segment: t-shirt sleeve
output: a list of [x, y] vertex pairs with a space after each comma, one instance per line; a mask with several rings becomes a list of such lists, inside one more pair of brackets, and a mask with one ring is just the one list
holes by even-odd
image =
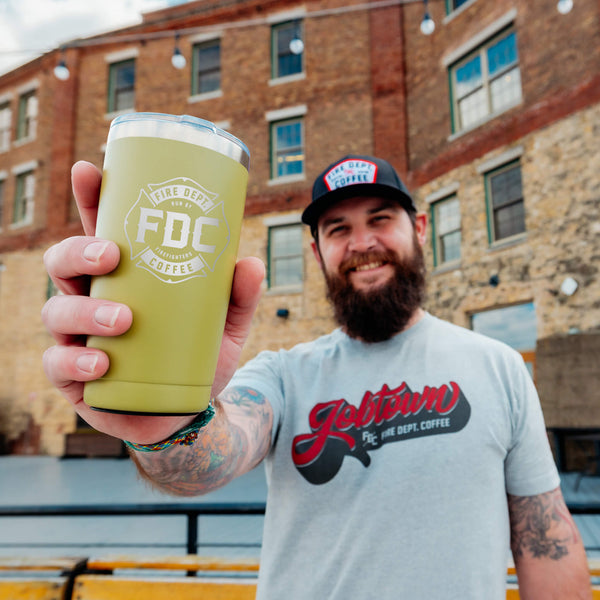
[[284, 408], [283, 383], [281, 373], [280, 355], [275, 352], [266, 351], [260, 353], [237, 371], [227, 387], [247, 387], [255, 390], [264, 396], [271, 406], [273, 411], [273, 426], [271, 438], [271, 446], [276, 440]]
[[512, 442], [505, 460], [505, 472], [507, 492], [512, 495], [525, 496], [536, 495], [550, 491], [560, 486], [560, 479], [550, 447], [539, 398], [533, 382], [521, 358], [518, 357], [511, 380], [512, 398]]

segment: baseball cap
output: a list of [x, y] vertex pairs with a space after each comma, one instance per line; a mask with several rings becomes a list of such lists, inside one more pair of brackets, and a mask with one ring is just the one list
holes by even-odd
[[312, 232], [316, 230], [319, 217], [332, 205], [346, 198], [362, 196], [370, 196], [383, 197], [396, 200], [408, 211], [416, 212], [416, 207], [410, 194], [391, 164], [383, 159], [371, 156], [357, 155], [347, 155], [327, 167], [315, 180], [312, 192], [312, 202], [304, 211], [302, 215], [302, 221], [311, 227]]

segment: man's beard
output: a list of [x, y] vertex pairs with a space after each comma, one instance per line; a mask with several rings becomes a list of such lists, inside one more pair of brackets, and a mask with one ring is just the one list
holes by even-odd
[[350, 260], [340, 264], [339, 274], [324, 273], [328, 290], [327, 296], [333, 306], [335, 319], [350, 337], [369, 343], [379, 342], [387, 340], [403, 330], [425, 299], [425, 266], [422, 249], [414, 236], [413, 255], [402, 261], [395, 251], [373, 252], [365, 253], [361, 258], [361, 264], [378, 261], [384, 261], [394, 266], [394, 275], [387, 283], [372, 290], [362, 291], [354, 288], [348, 276]]

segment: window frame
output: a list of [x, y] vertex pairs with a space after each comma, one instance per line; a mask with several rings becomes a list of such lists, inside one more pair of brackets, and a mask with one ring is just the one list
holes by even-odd
[[[538, 319], [536, 303], [532, 300], [527, 300], [512, 304], [493, 307], [472, 312], [469, 316], [470, 324], [470, 329], [479, 333], [499, 340], [508, 345], [521, 354], [535, 383], [536, 371], [536, 351], [538, 336]], [[532, 322], [526, 321], [517, 321], [520, 323], [527, 323], [530, 327], [520, 326], [519, 331], [524, 332], [535, 329], [535, 338], [532, 345], [520, 346], [509, 342], [511, 340], [501, 336], [496, 336], [489, 330], [475, 326], [476, 317], [486, 314], [490, 314], [495, 313], [499, 315], [503, 312], [524, 309], [528, 310], [532, 316]], [[502, 327], [503, 331], [512, 331], [510, 327]]]
[[[108, 70], [107, 113], [111, 114], [131, 111], [135, 110], [136, 64], [136, 56], [109, 63]], [[133, 67], [133, 83], [131, 86], [120, 88], [117, 87], [117, 80], [119, 70], [130, 65]], [[132, 101], [131, 106], [119, 107], [118, 104], [119, 95], [130, 92], [132, 95]]]
[[[304, 246], [303, 241], [304, 227], [299, 220], [295, 219], [290, 221], [276, 222], [267, 225], [267, 289], [272, 292], [293, 291], [299, 291], [303, 288], [304, 280]], [[274, 251], [273, 234], [276, 230], [293, 229], [300, 233], [300, 244], [297, 253], [292, 253], [281, 256], [275, 256]], [[286, 261], [300, 259], [299, 282], [278, 284], [276, 280], [276, 272], [275, 263], [278, 261]]]
[[[39, 109], [37, 93], [37, 87], [23, 92], [19, 95], [18, 106], [16, 141], [29, 141], [35, 139], [37, 134], [37, 125], [39, 113]], [[35, 100], [35, 114], [29, 115], [29, 105], [31, 100]]]
[[[433, 259], [434, 268], [443, 268], [452, 265], [459, 264], [462, 258], [462, 229], [461, 204], [457, 194], [453, 193], [438, 199], [431, 203], [430, 210]], [[443, 205], [454, 201], [458, 204], [458, 227], [449, 231], [445, 232], [443, 236], [439, 232], [439, 208]], [[446, 260], [443, 258], [442, 243], [442, 237], [457, 233], [459, 233], [459, 257]]]
[[[12, 135], [13, 114], [11, 103], [8, 99], [5, 101], [0, 103], [0, 152], [6, 152], [10, 150]], [[3, 115], [7, 115], [6, 119], [7, 123], [3, 124]]]
[[[222, 71], [221, 54], [222, 46], [220, 37], [213, 38], [195, 42], [192, 46], [192, 63], [191, 86], [191, 93], [192, 97], [215, 95], [222, 93]], [[218, 45], [218, 68], [205, 69], [201, 72], [200, 66], [201, 62], [200, 58], [200, 54], [203, 49], [210, 48]], [[198, 88], [202, 80], [202, 76], [216, 71], [218, 72], [218, 87], [213, 90], [202, 91]]]
[[[488, 171], [484, 173], [485, 198], [486, 206], [486, 213], [488, 236], [488, 241], [490, 246], [501, 244], [523, 237], [527, 233], [525, 207], [525, 200], [523, 188], [522, 173], [521, 163], [520, 159], [515, 159]], [[514, 169], [519, 169], [521, 180], [521, 192], [519, 200], [510, 200], [498, 207], [494, 207], [491, 182], [492, 178]], [[514, 205], [520, 202], [523, 208], [523, 230], [501, 237], [497, 237], [495, 222], [495, 216], [498, 208], [504, 208], [509, 205]]]
[[[15, 184], [13, 204], [12, 227], [19, 227], [29, 225], [33, 223], [35, 195], [35, 168], [26, 169], [15, 174]], [[31, 188], [28, 195], [27, 185], [28, 187], [28, 177], [31, 177]]]
[[[523, 88], [521, 78], [521, 63], [518, 48], [518, 41], [516, 28], [512, 22], [502, 28], [448, 65], [448, 81], [450, 93], [451, 123], [453, 134], [465, 132], [475, 128], [518, 105], [523, 101]], [[514, 34], [516, 58], [515, 62], [501, 69], [491, 77], [489, 71], [487, 50], [504, 39]], [[515, 70], [519, 73], [519, 92], [518, 99], [513, 100], [498, 109], [494, 110], [493, 103], [492, 85], [491, 84]], [[481, 68], [481, 83], [460, 98], [458, 96], [456, 74], [459, 69], [473, 60], [479, 57]], [[480, 90], [484, 90], [485, 96], [486, 114], [480, 118], [464, 125], [461, 117], [460, 102]]]
[[[302, 179], [305, 177], [306, 148], [305, 137], [305, 122], [304, 115], [297, 116], [274, 120], [270, 121], [270, 173], [272, 181], [280, 182], [282, 181]], [[297, 147], [301, 153], [302, 157], [301, 163], [302, 168], [300, 173], [295, 173], [279, 175], [277, 167], [280, 154], [276, 141], [277, 137], [277, 128], [284, 125], [289, 125], [295, 123], [300, 123], [300, 133], [301, 141], [299, 146]], [[286, 149], [288, 152], [293, 150], [294, 146]]]
[[[288, 27], [297, 28], [299, 32], [299, 39], [304, 40], [304, 19], [301, 17], [297, 17], [271, 24], [271, 80], [285, 80], [289, 78], [296, 78], [305, 74], [305, 52], [304, 50], [298, 55], [293, 54], [290, 49], [287, 53], [280, 53], [278, 48], [279, 32]], [[279, 62], [282, 56], [300, 56], [300, 69], [292, 72], [283, 74], [280, 73]]]

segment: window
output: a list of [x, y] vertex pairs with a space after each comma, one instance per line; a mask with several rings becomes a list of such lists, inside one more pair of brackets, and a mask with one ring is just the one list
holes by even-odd
[[192, 93], [194, 95], [203, 94], [220, 90], [221, 84], [220, 49], [220, 40], [212, 40], [212, 41], [201, 43], [194, 45], [193, 50]]
[[451, 197], [441, 200], [432, 205], [432, 228], [434, 244], [434, 266], [438, 266], [447, 263], [459, 260], [461, 256], [461, 227], [460, 204], [456, 195]]
[[135, 59], [130, 59], [109, 65], [108, 113], [133, 109], [135, 101]]
[[303, 42], [303, 24], [301, 20], [298, 19], [277, 24], [272, 26], [272, 78], [274, 79], [302, 73], [304, 68], [303, 63], [303, 58], [304, 54], [302, 40]]
[[0, 152], [7, 151], [10, 147], [12, 119], [12, 113], [9, 102], [0, 104]]
[[471, 318], [472, 330], [502, 341], [521, 353], [532, 376], [535, 376], [535, 352], [537, 337], [537, 325], [535, 307], [533, 303], [524, 303], [503, 308], [490, 310], [473, 314]]
[[486, 187], [488, 218], [489, 237], [490, 243], [525, 232], [525, 215], [522, 188], [521, 168], [519, 163], [512, 163], [493, 171], [487, 173], [485, 177], [486, 181]]
[[447, 14], [456, 10], [464, 4], [465, 4], [470, 0], [446, 0]]
[[466, 129], [484, 121], [491, 116], [508, 109], [521, 101], [521, 83], [515, 31], [501, 34], [454, 65], [450, 67], [450, 75], [453, 103], [453, 126], [455, 131]]
[[274, 226], [269, 228], [268, 249], [268, 280], [269, 288], [275, 288], [301, 285], [303, 281], [303, 249], [302, 245], [303, 227], [300, 223]]
[[19, 99], [19, 107], [17, 129], [17, 140], [31, 139], [35, 138], [37, 128], [38, 106], [38, 99], [35, 89], [21, 95]]
[[290, 120], [275, 122], [271, 124], [272, 169], [272, 179], [288, 176], [302, 175], [304, 171], [304, 151], [303, 118], [290, 119]]
[[18, 225], [31, 223], [33, 219], [34, 193], [35, 179], [33, 171], [27, 171], [18, 174], [16, 177], [16, 185], [13, 214], [13, 224]]

